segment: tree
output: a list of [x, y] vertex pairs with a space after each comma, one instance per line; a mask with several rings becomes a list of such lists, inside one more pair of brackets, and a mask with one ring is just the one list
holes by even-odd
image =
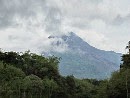
[[[22, 70], [15, 67], [11, 65], [6, 64], [6, 67], [4, 67], [4, 63], [0, 62], [0, 86], [1, 90], [0, 94], [2, 94], [4, 96], [10, 96], [14, 94], [15, 93], [16, 94], [20, 94], [20, 92], [21, 84], [20, 86], [21, 81], [25, 76], [24, 72]], [[15, 82], [15, 86], [14, 84]]]
[[[123, 70], [125, 70], [126, 73], [126, 76], [125, 77], [127, 78], [125, 79], [126, 80], [126, 91], [127, 91], [127, 98], [129, 98], [129, 91], [130, 91], [130, 89], [128, 85], [130, 83], [128, 79], [129, 79], [128, 76], [129, 75], [129, 70], [130, 70], [130, 41], [128, 42], [128, 46], [126, 46], [126, 49], [128, 49], [128, 54], [122, 56], [122, 61], [123, 61], [123, 64], [121, 65], [121, 68], [123, 68]], [[122, 70], [122, 69], [121, 69]]]
[[58, 67], [59, 62], [60, 58], [53, 56], [47, 57], [41, 56], [43, 55], [39, 55], [32, 53], [29, 52], [31, 51], [27, 51], [23, 53], [9, 52], [4, 52], [0, 51], [0, 62], [1, 60], [4, 64], [5, 62], [5, 67], [7, 63], [8, 64], [14, 65], [12, 66], [16, 67], [22, 69], [22, 70], [26, 75], [30, 75], [32, 74], [36, 75], [41, 78], [43, 79], [43, 78], [47, 76], [48, 77], [51, 79], [52, 78], [54, 79], [57, 75], [57, 77], [59, 76]]
[[[30, 95], [31, 97], [37, 95], [43, 96], [42, 95], [42, 91], [44, 88], [44, 86], [42, 82], [42, 79], [37, 76], [32, 74], [32, 75], [27, 76], [23, 79], [22, 83], [23, 81], [22, 86], [23, 84], [23, 96], [26, 97], [28, 95]], [[29, 97], [30, 96], [28, 96], [28, 97]]]
[[97, 94], [95, 98], [109, 98], [107, 92], [108, 82], [110, 81], [106, 80], [102, 80], [99, 85], [97, 90]]
[[44, 93], [45, 94], [47, 98], [51, 98], [51, 97], [53, 93], [58, 87], [57, 83], [52, 79], [45, 78], [44, 80], [43, 78], [43, 84], [45, 88]]
[[93, 97], [94, 93], [93, 95], [93, 90], [97, 88], [95, 87], [94, 86], [92, 83], [89, 83], [91, 82], [86, 79], [81, 79], [83, 80], [76, 79], [76, 93], [75, 93], [77, 96], [77, 98], [95, 98]]
[[107, 90], [108, 98], [127, 98], [126, 83], [125, 84], [126, 80], [125, 82], [126, 76], [125, 78], [126, 74], [126, 71], [118, 72], [119, 71], [113, 73], [111, 79], [110, 77], [109, 83], [107, 87]]

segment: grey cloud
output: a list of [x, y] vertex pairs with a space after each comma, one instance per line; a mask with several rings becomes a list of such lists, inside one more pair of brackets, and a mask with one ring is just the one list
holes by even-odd
[[37, 2], [34, 1], [36, 0], [10, 0], [12, 1], [8, 0], [0, 0], [0, 28], [6, 28], [6, 26], [10, 26], [15, 25], [16, 21], [15, 23], [15, 18], [18, 17], [22, 18], [20, 19], [25, 19], [23, 18], [28, 19], [30, 17], [35, 17], [37, 13], [37, 12], [40, 8], [41, 6], [41, 9], [45, 9], [45, 0], [37, 0]]
[[118, 16], [114, 19], [113, 24], [115, 25], [119, 25], [123, 23], [124, 21], [123, 17], [120, 16], [120, 15], [116, 15]]
[[17, 36], [9, 35], [8, 38], [10, 41], [15, 40], [19, 39], [16, 37]]
[[113, 20], [112, 24], [115, 25], [121, 25], [125, 22], [129, 22], [130, 20], [130, 14], [126, 15], [128, 16], [122, 17], [121, 15], [117, 15], [117, 17]]
[[57, 51], [59, 50], [63, 52], [66, 47], [67, 47], [65, 44], [57, 47], [57, 46], [52, 47], [51, 44], [52, 43], [58, 40], [49, 40], [48, 37], [50, 35], [59, 35], [60, 32], [62, 34], [61, 28], [62, 20], [62, 13], [60, 9], [56, 3], [51, 3], [51, 0], [12, 0], [10, 3], [10, 0], [0, 0], [0, 32], [5, 34], [1, 34], [0, 39], [1, 39], [0, 43], [0, 47], [1, 47], [7, 50], [24, 51], [29, 49], [33, 51], [31, 52], [39, 52], [53, 50], [53, 51]]
[[88, 0], [94, 3], [100, 3], [104, 0]]
[[45, 19], [45, 28], [46, 32], [48, 32], [53, 35], [58, 35], [56, 34], [60, 35], [58, 34], [63, 32], [61, 30], [61, 26], [62, 18], [61, 20], [62, 16], [61, 11], [57, 8], [51, 7], [53, 8], [49, 8], [47, 15]]
[[[27, 20], [30, 18], [32, 18], [34, 20], [36, 19], [38, 14], [41, 13], [43, 17], [42, 16], [43, 20], [42, 23], [45, 28], [46, 32], [53, 34], [55, 34], [61, 32], [61, 22], [62, 18], [61, 11], [56, 5], [55, 3], [55, 6], [53, 6], [54, 4], [49, 3], [49, 1], [45, 0], [36, 0], [38, 1], [32, 0], [12, 0], [10, 3], [10, 0], [1, 0], [0, 3], [0, 28], [5, 28], [9, 26], [15, 26], [20, 24], [16, 22], [16, 18], [19, 17], [22, 21], [22, 19]], [[45, 19], [44, 21], [44, 17], [46, 17]], [[30, 24], [32, 24], [31, 22]]]
[[[0, 41], [0, 47], [9, 48], [15, 47], [12, 49], [15, 49], [22, 48], [21, 43], [24, 47], [25, 48], [29, 48], [33, 49], [35, 46], [35, 50], [40, 51], [44, 48], [46, 50], [52, 49], [51, 48], [51, 41], [46, 38], [50, 35], [59, 35], [65, 33], [63, 32], [72, 31], [79, 33], [83, 32], [82, 34], [78, 34], [89, 39], [85, 39], [94, 45], [97, 43], [100, 43], [100, 47], [97, 48], [107, 49], [111, 49], [118, 50], [115, 43], [111, 44], [111, 40], [117, 40], [117, 36], [123, 36], [120, 34], [125, 34], [129, 35], [130, 18], [129, 9], [130, 1], [128, 0], [112, 0], [114, 1], [106, 0], [68, 0], [70, 1], [64, 0], [0, 0], [0, 34], [1, 32]], [[103, 44], [104, 39], [109, 39], [107, 40], [106, 40], [108, 44], [104, 47], [104, 42]], [[121, 41], [126, 39], [126, 36], [125, 38], [121, 40]], [[111, 46], [114, 47], [114, 48], [111, 48]], [[27, 43], [23, 42], [26, 41]]]

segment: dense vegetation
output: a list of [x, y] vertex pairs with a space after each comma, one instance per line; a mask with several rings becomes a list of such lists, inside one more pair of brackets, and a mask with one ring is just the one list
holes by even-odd
[[129, 97], [130, 83], [130, 54], [126, 54], [122, 56], [122, 57], [123, 64], [121, 64], [121, 69], [118, 71], [113, 73], [110, 79], [105, 80], [87, 79], [77, 79], [73, 77], [75, 76], [70, 76], [64, 77], [60, 75], [58, 69], [58, 65], [60, 61], [60, 58], [54, 56], [48, 57], [44, 57], [44, 56], [31, 53], [28, 51], [24, 53], [8, 52], [4, 52], [0, 51], [0, 98], [127, 98]]

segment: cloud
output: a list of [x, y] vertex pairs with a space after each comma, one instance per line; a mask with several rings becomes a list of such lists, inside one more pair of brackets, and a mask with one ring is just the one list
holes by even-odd
[[[1, 32], [0, 41], [0, 47], [6, 50], [21, 51], [31, 50], [32, 52], [36, 52], [38, 53], [44, 51], [48, 51], [52, 50], [53, 47], [51, 45], [54, 40], [50, 40], [49, 41], [48, 36], [53, 35], [60, 35], [57, 33], [62, 33], [60, 29], [61, 21], [60, 17], [61, 13], [59, 9], [53, 4], [50, 4], [49, 1], [42, 0], [38, 0], [36, 3], [35, 0], [12, 0], [12, 2], [9, 2], [9, 0], [1, 0], [0, 7], [0, 34]], [[62, 45], [63, 46], [56, 47], [58, 48], [55, 47], [56, 51], [59, 49], [56, 49], [59, 48], [61, 51], [61, 48], [67, 48]]]
[[[76, 0], [68, 0], [70, 1], [64, 0], [21, 0], [0, 0], [0, 34], [1, 32], [0, 41], [0, 47], [7, 50], [23, 51], [29, 49], [35, 52], [47, 51], [52, 50], [56, 51], [61, 48], [61, 51], [66, 49], [67, 46], [64, 42], [57, 50], [56, 46], [53, 50], [51, 44], [55, 41], [53, 40], [49, 40], [48, 37], [49, 35], [59, 36], [68, 32], [72, 31], [74, 32], [81, 37], [86, 41], [97, 48], [107, 50], [113, 50], [119, 52], [123, 52], [127, 41], [129, 41], [130, 31], [129, 26], [130, 28], [130, 1], [128, 0], [80, 0], [82, 1]], [[59, 39], [55, 39], [56, 42]]]
[[130, 3], [130, 1], [128, 0], [107, 0], [103, 0], [97, 3], [90, 2], [89, 0], [85, 2], [84, 0], [83, 0], [84, 2], [73, 3], [73, 5], [72, 7], [70, 2], [68, 21], [69, 19], [68, 23], [70, 26], [70, 27], [68, 26], [69, 29], [73, 29], [71, 30], [77, 32], [79, 36], [80, 36], [89, 43], [97, 48], [107, 50], [113, 50], [117, 52], [124, 52], [124, 49], [126, 44], [129, 40], [130, 33], [129, 25], [130, 27], [130, 17], [129, 19], [130, 13], [130, 8], [128, 7]]
[[53, 35], [57, 35], [58, 33], [62, 33], [61, 28], [61, 13], [59, 9], [57, 8], [52, 7], [50, 8], [49, 9], [49, 10], [45, 19], [45, 28], [46, 32], [51, 33], [53, 33]]

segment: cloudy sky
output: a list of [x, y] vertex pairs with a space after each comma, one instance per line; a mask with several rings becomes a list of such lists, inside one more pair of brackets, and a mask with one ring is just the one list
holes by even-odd
[[33, 52], [37, 52], [46, 51], [50, 49], [52, 49], [51, 42], [54, 40], [49, 40], [47, 36], [52, 35], [59, 36], [65, 34], [72, 31], [89, 43], [91, 45], [99, 49], [120, 52], [124, 53], [125, 49], [125, 47], [130, 39], [130, 0], [0, 0], [0, 46], [3, 50], [24, 51], [29, 49]]

